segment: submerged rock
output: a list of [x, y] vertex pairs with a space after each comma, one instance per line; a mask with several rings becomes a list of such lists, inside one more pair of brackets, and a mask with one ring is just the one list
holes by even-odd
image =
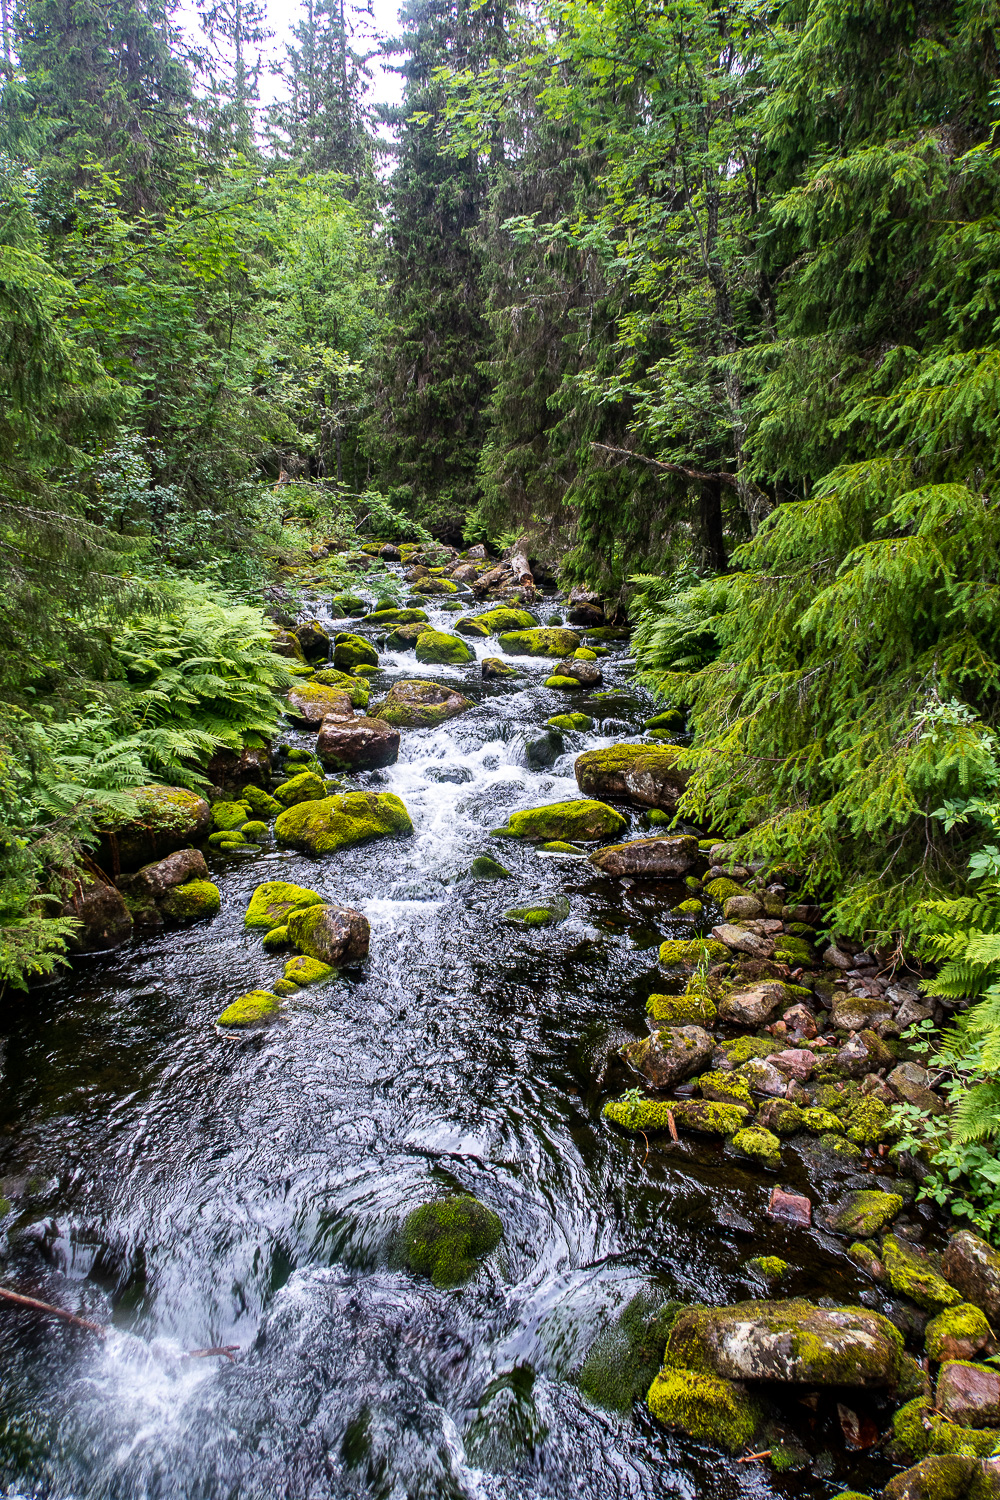
[[500, 634], [500, 647], [506, 655], [521, 655], [560, 658], [573, 651], [580, 643], [580, 637], [573, 631], [557, 628], [534, 628]]
[[332, 903], [322, 903], [291, 911], [286, 922], [290, 941], [304, 954], [333, 967], [360, 962], [368, 955], [370, 942], [370, 924], [364, 914], [352, 908]]
[[255, 989], [239, 997], [218, 1016], [216, 1024], [224, 1028], [239, 1029], [251, 1029], [264, 1026], [277, 1019], [281, 1004], [280, 996], [270, 991]]
[[700, 1071], [710, 1056], [713, 1048], [713, 1040], [707, 1031], [696, 1025], [663, 1028], [638, 1041], [627, 1044], [621, 1049], [621, 1054], [629, 1064], [656, 1088], [667, 1089], [687, 1080]]
[[347, 723], [333, 719], [326, 719], [321, 723], [315, 751], [325, 767], [346, 772], [377, 769], [397, 762], [400, 737], [398, 729], [383, 720], [360, 715]]
[[524, 745], [526, 764], [532, 769], [544, 769], [552, 766], [564, 750], [564, 743], [558, 731], [548, 730], [525, 736]]
[[577, 1382], [589, 1399], [607, 1409], [629, 1414], [635, 1401], [644, 1399], [660, 1367], [670, 1324], [677, 1311], [673, 1304], [665, 1304], [661, 1294], [641, 1290], [626, 1306], [621, 1313], [606, 1325], [588, 1350], [577, 1376]]
[[275, 836], [279, 844], [317, 855], [366, 842], [377, 837], [413, 834], [413, 825], [403, 802], [395, 794], [354, 792], [299, 804], [284, 811], [275, 822]]
[[505, 913], [505, 919], [514, 926], [526, 929], [554, 925], [567, 919], [570, 914], [570, 904], [567, 898], [560, 896], [536, 903], [527, 907], [511, 909]]
[[481, 879], [507, 879], [511, 878], [510, 872], [498, 862], [487, 855], [479, 855], [472, 860], [471, 873], [474, 878]]
[[423, 679], [396, 681], [375, 716], [389, 724], [401, 727], [431, 727], [460, 714], [472, 706], [472, 701], [452, 688]]
[[556, 840], [565, 841], [586, 841], [609, 838], [627, 829], [626, 820], [613, 809], [598, 801], [571, 800], [516, 812], [510, 815], [508, 825], [493, 832], [502, 836], [521, 838], [533, 843], [544, 843]]
[[476, 1271], [476, 1262], [496, 1248], [503, 1236], [503, 1223], [496, 1213], [472, 1197], [456, 1197], [425, 1203], [410, 1213], [405, 1220], [404, 1237], [407, 1258], [412, 1269], [429, 1277], [438, 1289], [454, 1286], [467, 1280]]
[[675, 746], [621, 744], [609, 748], [583, 752], [575, 761], [575, 772], [578, 785], [584, 795], [623, 801], [642, 807], [653, 807], [674, 811], [690, 774], [679, 768], [677, 763], [680, 752]]
[[267, 881], [256, 887], [252, 895], [244, 920], [244, 928], [269, 930], [287, 927], [287, 920], [291, 912], [324, 903], [324, 897], [314, 890], [283, 881]]
[[603, 848], [590, 856], [590, 862], [606, 874], [616, 877], [631, 875], [642, 875], [664, 878], [683, 874], [697, 862], [698, 854], [697, 839], [692, 836], [681, 835], [664, 837], [658, 836], [633, 840], [622, 844]]

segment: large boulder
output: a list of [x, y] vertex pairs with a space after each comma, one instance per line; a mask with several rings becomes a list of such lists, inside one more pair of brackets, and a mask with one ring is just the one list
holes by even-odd
[[903, 1340], [886, 1317], [858, 1306], [818, 1307], [803, 1299], [769, 1302], [750, 1301], [726, 1307], [695, 1307], [682, 1312], [672, 1328], [667, 1345], [666, 1362], [712, 1373], [725, 1379], [831, 1386], [895, 1389], [899, 1381], [903, 1358]]
[[375, 716], [391, 725], [402, 727], [431, 727], [460, 714], [473, 706], [472, 701], [452, 688], [428, 680], [400, 680], [394, 684]]
[[399, 730], [382, 720], [368, 717], [357, 717], [348, 722], [332, 718], [323, 720], [317, 740], [316, 753], [323, 765], [336, 770], [351, 772], [375, 769], [393, 764], [397, 761], [400, 739]]
[[416, 659], [424, 664], [439, 664], [462, 665], [466, 664], [474, 659], [474, 654], [462, 639], [458, 636], [435, 630], [428, 629], [418, 636], [415, 649]]
[[403, 802], [395, 794], [354, 792], [299, 804], [284, 810], [275, 823], [275, 837], [279, 844], [319, 855], [355, 845], [380, 837], [413, 834], [413, 825]]
[[627, 824], [625, 819], [613, 809], [600, 802], [591, 800], [572, 800], [511, 813], [507, 827], [494, 830], [498, 835], [523, 839], [533, 843], [546, 843], [554, 841], [588, 841], [608, 838], [625, 831]]
[[583, 752], [575, 761], [575, 772], [578, 785], [584, 795], [622, 801], [642, 807], [654, 807], [673, 812], [690, 775], [676, 765], [680, 752], [675, 746], [619, 744], [608, 748]]
[[375, 625], [382, 627], [391, 627], [408, 624], [422, 623], [426, 625], [428, 621], [428, 615], [424, 610], [416, 608], [409, 609], [405, 608], [388, 608], [373, 612], [366, 619], [366, 626]]
[[[983, 1474], [984, 1466], [980, 1460], [970, 1456], [954, 1454], [935, 1454], [927, 1457], [915, 1466], [893, 1477], [883, 1491], [884, 1500], [962, 1500], [969, 1494], [975, 1479]], [[984, 1489], [975, 1500], [990, 1500], [991, 1491]]]
[[324, 898], [316, 891], [284, 881], [275, 880], [262, 883], [254, 891], [244, 919], [246, 929], [260, 929], [268, 931], [285, 926], [291, 913], [313, 905], [323, 904]]
[[379, 666], [378, 654], [374, 647], [361, 636], [348, 632], [340, 632], [335, 638], [333, 661], [335, 668], [346, 673], [353, 673], [356, 667], [362, 665]]
[[499, 606], [484, 612], [474, 617], [479, 624], [485, 627], [489, 634], [496, 635], [534, 629], [537, 625], [536, 619], [527, 611], [509, 607]]
[[699, 856], [697, 839], [689, 834], [671, 837], [653, 837], [634, 840], [621, 844], [606, 847], [590, 855], [590, 862], [606, 874], [613, 876], [643, 875], [657, 877], [671, 877], [683, 874], [694, 866]]
[[351, 697], [345, 692], [318, 683], [314, 680], [294, 685], [287, 695], [288, 715], [298, 722], [307, 725], [319, 725], [325, 718], [352, 719], [354, 712]]
[[962, 1230], [950, 1240], [942, 1261], [942, 1272], [947, 1281], [957, 1288], [965, 1300], [982, 1309], [1000, 1333], [1000, 1253], [986, 1242], [968, 1231]]
[[137, 788], [132, 792], [137, 810], [132, 817], [122, 814], [110, 819], [105, 816], [97, 857], [100, 865], [117, 876], [122, 871], [132, 871], [177, 849], [203, 841], [211, 829], [211, 814], [208, 802], [198, 794], [183, 788], [150, 785]]
[[287, 921], [288, 935], [291, 942], [303, 953], [335, 968], [341, 965], [360, 962], [368, 955], [370, 940], [370, 924], [362, 912], [338, 904], [325, 903], [312, 905], [290, 912]]
[[575, 650], [580, 644], [580, 638], [575, 632], [558, 628], [533, 628], [500, 634], [500, 645], [504, 654], [560, 658]]
[[77, 880], [61, 911], [61, 916], [72, 918], [80, 924], [72, 936], [67, 939], [70, 950], [80, 953], [105, 951], [119, 947], [132, 936], [133, 921], [122, 894], [114, 885], [100, 877], [87, 877]]
[[646, 1038], [625, 1045], [621, 1050], [621, 1054], [633, 1069], [646, 1078], [653, 1087], [663, 1089], [670, 1088], [694, 1076], [702, 1069], [711, 1056], [714, 1043], [709, 1033], [697, 1025], [663, 1028], [653, 1032]]

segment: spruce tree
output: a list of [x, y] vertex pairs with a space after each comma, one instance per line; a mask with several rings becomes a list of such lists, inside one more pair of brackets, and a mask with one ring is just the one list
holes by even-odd
[[340, 0], [305, 0], [293, 31], [293, 45], [286, 45], [286, 58], [278, 71], [285, 84], [286, 96], [269, 111], [269, 126], [279, 153], [301, 172], [336, 172], [350, 176], [355, 191], [372, 180], [374, 148], [365, 93], [371, 77], [369, 65], [373, 53], [363, 49], [370, 9]]

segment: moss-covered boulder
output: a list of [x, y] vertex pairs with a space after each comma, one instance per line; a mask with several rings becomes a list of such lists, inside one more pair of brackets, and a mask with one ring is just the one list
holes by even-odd
[[647, 1406], [652, 1416], [664, 1426], [680, 1431], [695, 1439], [711, 1443], [733, 1454], [740, 1452], [750, 1441], [760, 1422], [760, 1409], [742, 1385], [718, 1377], [681, 1368], [663, 1367], [647, 1392]]
[[974, 1497], [972, 1487], [975, 1480], [982, 1476], [982, 1463], [972, 1456], [953, 1454], [930, 1455], [914, 1467], [894, 1476], [883, 1490], [884, 1500], [967, 1500], [993, 1500], [994, 1491], [984, 1488], [980, 1496]]
[[498, 606], [482, 613], [475, 618], [492, 635], [532, 630], [538, 625], [535, 617], [527, 611], [504, 606]]
[[307, 986], [324, 982], [336, 976], [336, 968], [307, 954], [299, 954], [287, 961], [282, 978], [298, 986]]
[[368, 955], [370, 942], [370, 925], [364, 914], [353, 908], [335, 903], [322, 903], [290, 911], [287, 921], [289, 935], [293, 944], [303, 953], [333, 967], [361, 962]]
[[425, 624], [429, 621], [427, 613], [421, 609], [397, 609], [389, 608], [372, 612], [367, 618], [366, 625], [375, 625], [383, 627], [391, 627], [399, 625], [421, 623]]
[[179, 923], [206, 919], [216, 915], [222, 906], [219, 888], [209, 880], [191, 880], [168, 889], [160, 902], [160, 909], [167, 918]]
[[520, 655], [542, 657], [563, 658], [580, 644], [580, 638], [575, 632], [558, 628], [535, 628], [502, 633], [499, 639], [501, 650], [507, 655]]
[[903, 1358], [903, 1340], [897, 1329], [882, 1315], [858, 1306], [818, 1307], [802, 1298], [773, 1302], [750, 1301], [722, 1307], [694, 1307], [681, 1313], [671, 1330], [664, 1359], [669, 1363], [730, 1379], [825, 1386], [895, 1389], [899, 1381]]
[[961, 1303], [963, 1299], [960, 1293], [946, 1282], [926, 1253], [919, 1247], [892, 1235], [887, 1235], [882, 1244], [882, 1260], [892, 1288], [900, 1295], [908, 1297], [922, 1307], [935, 1313]]
[[360, 678], [330, 667], [316, 673], [310, 681], [311, 685], [318, 685], [330, 688], [339, 693], [346, 694], [354, 708], [363, 709], [367, 707], [370, 699], [370, 689], [368, 684]]
[[834, 1232], [848, 1235], [854, 1238], [873, 1238], [899, 1214], [903, 1206], [902, 1196], [878, 1190], [861, 1190], [850, 1193], [826, 1215], [827, 1223]]
[[320, 684], [314, 679], [295, 685], [288, 693], [286, 699], [288, 716], [297, 723], [305, 725], [318, 725], [326, 716], [349, 720], [353, 715], [352, 697], [347, 692]]
[[417, 638], [415, 650], [416, 660], [426, 664], [439, 664], [464, 665], [474, 659], [474, 654], [463, 640], [458, 636], [439, 631], [427, 629]]
[[648, 1291], [640, 1291], [627, 1305], [619, 1315], [607, 1323], [588, 1350], [577, 1376], [577, 1383], [590, 1400], [607, 1409], [630, 1415], [635, 1400], [643, 1400], [660, 1367], [670, 1325], [678, 1310], [675, 1304], [665, 1303], [662, 1296]]
[[396, 681], [375, 716], [396, 727], [433, 727], [464, 712], [473, 706], [472, 701], [453, 688], [425, 680], [416, 679]]
[[438, 577], [425, 577], [418, 580], [411, 585], [414, 594], [425, 596], [441, 596], [458, 593], [458, 585], [450, 580]]
[[528, 929], [555, 925], [567, 919], [570, 914], [570, 904], [567, 898], [559, 896], [537, 901], [529, 906], [508, 910], [505, 914], [505, 920], [513, 926], [523, 929]]
[[487, 855], [479, 855], [473, 859], [471, 867], [471, 875], [477, 879], [507, 879], [511, 878], [510, 872], [498, 862]]
[[946, 1279], [962, 1293], [963, 1299], [981, 1308], [1000, 1333], [1000, 1252], [981, 1238], [966, 1230], [962, 1230], [951, 1238], [942, 1261], [942, 1271]]
[[287, 925], [283, 924], [263, 932], [262, 944], [267, 952], [279, 952], [291, 946]]
[[317, 801], [327, 796], [327, 789], [323, 777], [313, 771], [304, 771], [291, 778], [275, 790], [275, 798], [283, 808], [288, 808], [303, 802]]
[[916, 1396], [895, 1413], [892, 1424], [893, 1435], [889, 1447], [890, 1456], [898, 1463], [912, 1463], [932, 1454], [963, 1454], [980, 1457], [990, 1456], [1000, 1445], [1000, 1432], [995, 1428], [972, 1428], [961, 1425], [944, 1416], [926, 1396]]
[[715, 1003], [707, 996], [698, 994], [666, 995], [653, 993], [649, 996], [646, 1003], [647, 1014], [655, 1021], [672, 1026], [695, 1025], [709, 1027], [714, 1023], [717, 1013]]
[[566, 691], [575, 691], [580, 689], [582, 685], [577, 679], [557, 672], [545, 680], [544, 687]]
[[353, 618], [366, 615], [368, 611], [368, 605], [365, 600], [358, 595], [346, 592], [333, 596], [330, 600], [330, 611], [333, 618]]
[[395, 794], [354, 792], [299, 804], [284, 810], [275, 823], [275, 836], [279, 844], [316, 855], [324, 854], [386, 836], [413, 834], [413, 825], [403, 802]]
[[546, 843], [554, 840], [575, 841], [586, 841], [610, 838], [626, 830], [627, 824], [622, 815], [601, 802], [590, 800], [572, 800], [511, 813], [507, 827], [493, 831], [502, 836], [522, 839], [534, 843]]
[[305, 657], [298, 639], [292, 632], [285, 629], [277, 629], [271, 632], [271, 652], [298, 664], [305, 664]]
[[659, 963], [666, 968], [680, 967], [689, 970], [693, 970], [703, 963], [718, 963], [729, 957], [728, 950], [721, 944], [710, 939], [698, 938], [696, 939], [668, 939], [661, 944], [659, 951]]
[[459, 1285], [475, 1273], [477, 1262], [497, 1247], [503, 1236], [503, 1223], [496, 1213], [472, 1197], [454, 1197], [423, 1204], [408, 1215], [404, 1227], [404, 1239], [407, 1259], [412, 1269], [429, 1277], [436, 1287], [443, 1288]]
[[358, 666], [365, 665], [377, 667], [379, 663], [378, 653], [368, 641], [356, 634], [344, 632], [338, 634], [335, 639], [333, 662], [336, 669], [348, 674], [353, 674]]
[[689, 1025], [680, 1027], [664, 1027], [637, 1041], [625, 1044], [621, 1049], [621, 1054], [627, 1063], [656, 1089], [668, 1089], [696, 1075], [704, 1066], [712, 1052], [713, 1042], [711, 1035], [700, 1026]]
[[280, 996], [271, 991], [255, 989], [239, 997], [218, 1016], [216, 1024], [226, 1029], [255, 1029], [269, 1024], [278, 1018], [281, 1002]]
[[429, 630], [429, 626], [425, 624], [403, 624], [394, 628], [387, 637], [386, 644], [391, 650], [398, 651], [412, 649], [421, 635]]
[[488, 638], [490, 632], [487, 627], [474, 617], [465, 617], [455, 622], [455, 629], [458, 634], [472, 638]]
[[642, 744], [620, 744], [612, 747], [584, 752], [575, 761], [575, 772], [578, 785], [584, 795], [623, 801], [642, 807], [651, 807], [674, 811], [690, 774], [678, 766], [678, 758], [682, 752], [673, 746]]
[[269, 931], [278, 928], [286, 928], [290, 913], [324, 903], [324, 897], [314, 890], [284, 881], [275, 880], [265, 882], [257, 886], [252, 895], [244, 920], [244, 925], [247, 930], [258, 929]]
[[211, 813], [213, 828], [218, 832], [239, 831], [250, 820], [250, 812], [249, 805], [243, 802], [219, 801], [212, 805]]
[[481, 664], [481, 674], [484, 681], [497, 680], [521, 676], [519, 669], [512, 665], [504, 662], [497, 658], [484, 658]]
[[752, 1112], [740, 1104], [705, 1100], [684, 1099], [675, 1101], [672, 1106], [676, 1125], [697, 1134], [713, 1136], [732, 1136], [746, 1125], [751, 1116]]
[[572, 731], [583, 732], [591, 730], [594, 726], [594, 720], [589, 716], [581, 712], [568, 713], [556, 715], [546, 721], [547, 726], [562, 731]]
[[245, 787], [241, 795], [241, 799], [250, 806], [252, 814], [258, 819], [263, 819], [269, 821], [276, 817], [281, 810], [281, 804], [266, 791], [256, 786], [250, 785]]
[[183, 788], [147, 785], [130, 790], [136, 808], [134, 814], [103, 812], [101, 816], [101, 835], [97, 859], [102, 868], [117, 876], [122, 871], [133, 871], [178, 849], [201, 842], [210, 834], [211, 814], [208, 802], [196, 793]]
[[994, 1342], [991, 1326], [982, 1310], [971, 1303], [960, 1303], [939, 1313], [929, 1322], [925, 1331], [925, 1347], [928, 1357], [935, 1362], [969, 1361]]
[[758, 1126], [751, 1126], [736, 1132], [732, 1139], [732, 1146], [738, 1154], [768, 1169], [779, 1170], [781, 1163], [781, 1144], [779, 1138], [771, 1132]]

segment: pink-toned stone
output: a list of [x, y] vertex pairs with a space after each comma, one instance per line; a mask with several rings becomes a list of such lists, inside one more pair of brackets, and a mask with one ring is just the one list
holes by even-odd
[[811, 1224], [812, 1207], [809, 1199], [802, 1195], [788, 1192], [779, 1187], [774, 1187], [771, 1192], [767, 1211], [770, 1218], [780, 1221], [806, 1227]]
[[936, 1405], [943, 1414], [959, 1425], [976, 1428], [1000, 1426], [1000, 1372], [983, 1365], [961, 1362], [944, 1364], [939, 1374], [936, 1391]]

